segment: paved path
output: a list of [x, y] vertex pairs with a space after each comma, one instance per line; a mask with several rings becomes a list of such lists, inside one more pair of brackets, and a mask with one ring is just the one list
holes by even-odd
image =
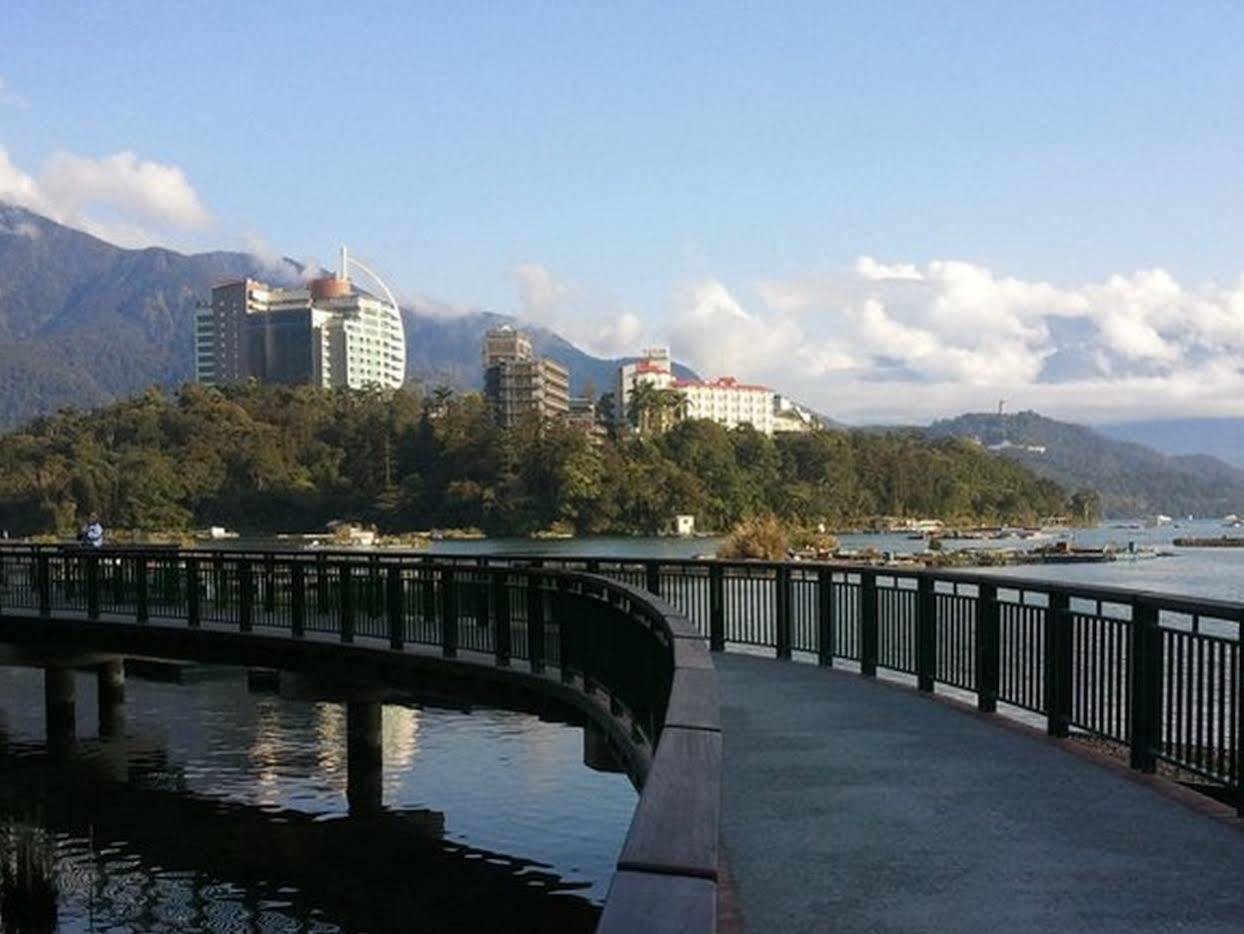
[[1244, 832], [1045, 742], [901, 688], [869, 681], [850, 673], [736, 655], [718, 655], [724, 734], [723, 838], [748, 934], [797, 932], [1244, 931]]

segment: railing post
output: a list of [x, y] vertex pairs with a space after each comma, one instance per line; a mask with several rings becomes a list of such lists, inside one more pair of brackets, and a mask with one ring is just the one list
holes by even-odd
[[331, 608], [331, 599], [329, 569], [327, 556], [319, 553], [316, 557], [316, 609], [318, 614], [327, 614]]
[[709, 566], [710, 644], [710, 651], [723, 652], [725, 648], [724, 602], [724, 569], [719, 563], [714, 563]]
[[429, 557], [423, 560], [420, 578], [421, 582], [421, 616], [423, 624], [429, 627], [433, 625], [436, 619], [436, 571], [433, 563]]
[[367, 597], [366, 606], [368, 617], [380, 616], [383, 609], [387, 616], [387, 578], [382, 572], [379, 553], [373, 553], [368, 561], [367, 582]]
[[442, 619], [442, 652], [446, 658], [456, 657], [458, 644], [458, 629], [459, 619], [457, 586], [453, 567], [448, 566], [441, 569]]
[[263, 606], [265, 612], [270, 614], [275, 612], [276, 606], [276, 583], [275, 560], [274, 556], [270, 554], [265, 557], [264, 566], [264, 583]]
[[404, 585], [401, 566], [394, 563], [387, 568], [385, 585], [390, 647], [396, 650], [403, 650], [405, 633], [405, 604]]
[[543, 575], [538, 572], [534, 572], [526, 574], [527, 588], [527, 609], [528, 645], [531, 669], [533, 673], [543, 672], [545, 668]]
[[1162, 684], [1161, 657], [1161, 637], [1157, 607], [1136, 598], [1132, 604], [1132, 619], [1130, 631], [1130, 701], [1129, 710], [1130, 732], [1129, 766], [1142, 772], [1153, 773], [1156, 765], [1154, 750], [1160, 743], [1160, 720], [1158, 716]]
[[107, 562], [104, 566], [112, 570], [112, 606], [115, 612], [119, 612], [121, 607], [127, 602], [124, 568], [126, 558], [120, 556]]
[[1000, 685], [1000, 607], [997, 597], [997, 585], [990, 583], [980, 583], [978, 587], [978, 597], [975, 616], [976, 670], [978, 709], [983, 712], [995, 712]]
[[577, 642], [578, 633], [572, 619], [571, 605], [572, 597], [570, 590], [571, 582], [567, 577], [559, 576], [556, 581], [557, 588], [555, 594], [554, 615], [558, 628], [559, 656], [558, 662], [562, 683], [572, 683], [581, 663]]
[[339, 625], [341, 641], [347, 643], [353, 642], [355, 625], [354, 614], [353, 567], [348, 561], [338, 564], [339, 602]]
[[134, 565], [136, 596], [136, 604], [135, 617], [137, 622], [145, 624], [149, 619], [148, 561], [146, 555], [134, 555]]
[[241, 632], [250, 632], [253, 627], [253, 569], [250, 559], [244, 559], [237, 564], [237, 574], [239, 593], [239, 627]]
[[200, 603], [198, 558], [186, 558], [186, 590], [187, 612], [187, 623], [190, 628], [198, 628], [200, 624]]
[[480, 628], [487, 628], [490, 618], [490, 610], [491, 588], [488, 581], [482, 576], [485, 572], [477, 570], [470, 574], [469, 586], [472, 608], [471, 616], [475, 625]]
[[660, 584], [660, 564], [656, 561], [647, 561], [645, 564], [645, 574], [646, 588], [649, 593], [659, 596], [661, 591]]
[[1072, 710], [1072, 658], [1071, 617], [1067, 593], [1053, 592], [1049, 594], [1045, 625], [1045, 663], [1044, 680], [1048, 735], [1061, 738], [1068, 736]]
[[494, 646], [496, 665], [506, 668], [510, 664], [512, 648], [512, 622], [510, 606], [509, 572], [503, 569], [493, 570], [491, 584], [493, 597], [492, 602], [494, 618]]
[[294, 638], [303, 638], [305, 633], [305, 584], [304, 569], [301, 561], [295, 560], [289, 564], [289, 574], [291, 593], [290, 605], [291, 609], [291, 633]]
[[49, 556], [44, 553], [38, 553], [35, 559], [35, 577], [38, 597], [39, 615], [45, 617], [49, 616], [51, 611], [51, 581]]
[[817, 632], [818, 664], [825, 667], [833, 667], [836, 621], [833, 594], [833, 569], [824, 567], [817, 570]]
[[[1235, 688], [1236, 710], [1236, 723], [1244, 727], [1244, 642], [1236, 641], [1236, 681]], [[1244, 817], [1244, 742], [1240, 741], [1237, 728], [1237, 737], [1235, 752], [1236, 808], [1237, 816]], [[1244, 619], [1237, 619], [1238, 632], [1244, 633]], [[1159, 647], [1160, 654], [1160, 641], [1155, 639]], [[1153, 722], [1160, 722], [1156, 716]], [[1161, 737], [1159, 732], [1158, 737], [1159, 742]]]
[[89, 619], [98, 619], [100, 612], [99, 571], [99, 554], [91, 553], [85, 556], [87, 615]]
[[860, 613], [859, 617], [860, 633], [860, 667], [862, 675], [871, 677], [876, 675], [878, 648], [878, 621], [877, 576], [875, 570], [860, 571]]
[[783, 563], [777, 566], [775, 573], [775, 640], [776, 658], [788, 661], [791, 657], [791, 570], [789, 564]]
[[936, 673], [936, 604], [935, 581], [929, 573], [921, 573], [917, 580], [916, 633], [916, 665], [918, 690], [925, 692], [933, 692]]

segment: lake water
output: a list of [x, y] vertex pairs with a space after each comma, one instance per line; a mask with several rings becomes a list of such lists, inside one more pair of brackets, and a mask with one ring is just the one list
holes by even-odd
[[[1176, 548], [1171, 542], [1178, 537], [1210, 538], [1244, 535], [1244, 530], [1225, 528], [1220, 520], [1183, 520], [1155, 528], [1123, 527], [1122, 523], [1050, 534], [1049, 538], [1034, 541], [1017, 538], [995, 539], [945, 539], [942, 544], [948, 551], [966, 548], [1027, 548], [1066, 538], [1083, 548], [1113, 545], [1124, 551], [1133, 542], [1138, 549], [1154, 547], [1172, 554], [1150, 560], [1062, 565], [1025, 565], [986, 569], [988, 574], [1125, 587], [1244, 602], [1244, 548]], [[495, 538], [467, 541], [431, 541], [427, 554], [545, 555], [549, 556], [684, 559], [712, 555], [724, 539], [717, 537], [697, 538], [600, 536], [568, 539]], [[899, 533], [840, 534], [843, 549], [869, 549], [901, 555], [925, 549], [926, 543]], [[298, 547], [298, 541], [285, 539], [250, 539], [221, 542], [216, 547]]]
[[[995, 540], [945, 539], [945, 549], [1029, 547], [1067, 537], [1080, 547], [1101, 547], [1112, 543], [1124, 551], [1131, 542], [1138, 548], [1154, 547], [1174, 554], [1147, 560], [1065, 565], [1022, 565], [988, 570], [1000, 575], [1151, 590], [1244, 602], [1244, 548], [1176, 548], [1172, 543], [1176, 537], [1216, 538], [1225, 535], [1244, 536], [1244, 531], [1224, 528], [1220, 520], [1186, 520], [1155, 528], [1126, 528], [1110, 525], [1064, 533], [1052, 533], [1051, 538], [1034, 543], [1016, 538]], [[432, 543], [430, 551], [435, 554], [540, 554], [563, 556], [686, 558], [713, 553], [722, 539], [589, 537], [568, 540], [492, 539], [477, 541]], [[925, 543], [900, 534], [855, 534], [838, 536], [846, 549], [874, 549], [902, 554], [924, 549]]]
[[0, 667], [0, 817], [19, 815], [49, 828], [60, 885], [60, 931], [591, 931], [638, 798], [625, 775], [593, 771], [583, 764], [583, 729], [523, 713], [403, 702], [384, 705], [383, 812], [351, 818], [346, 805], [345, 710], [342, 704], [296, 701], [248, 690], [244, 671], [195, 668], [193, 684], [129, 679], [125, 739], [96, 739], [94, 677], [80, 674], [77, 689], [78, 740], [72, 750], [49, 752], [44, 735], [41, 672], [32, 669]]

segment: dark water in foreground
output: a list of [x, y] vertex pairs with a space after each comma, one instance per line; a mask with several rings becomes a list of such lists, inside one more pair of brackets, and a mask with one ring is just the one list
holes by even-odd
[[637, 799], [625, 776], [592, 771], [583, 764], [583, 729], [516, 712], [393, 704], [384, 706], [384, 811], [374, 816], [349, 817], [346, 802], [345, 711], [343, 705], [286, 700], [272, 694], [249, 694], [243, 671], [197, 668], [194, 683], [174, 684], [129, 679], [125, 739], [97, 740], [93, 677], [79, 676], [77, 691], [78, 738], [72, 750], [49, 750], [44, 739], [41, 672], [0, 667], [0, 815], [32, 815], [52, 832], [60, 889], [60, 931], [591, 931]]

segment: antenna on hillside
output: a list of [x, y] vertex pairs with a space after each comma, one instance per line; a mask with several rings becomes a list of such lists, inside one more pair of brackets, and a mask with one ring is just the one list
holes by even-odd
[[997, 414], [1000, 416], [1004, 414], [1005, 405], [1006, 399], [1000, 399], [998, 403], [998, 410]]

